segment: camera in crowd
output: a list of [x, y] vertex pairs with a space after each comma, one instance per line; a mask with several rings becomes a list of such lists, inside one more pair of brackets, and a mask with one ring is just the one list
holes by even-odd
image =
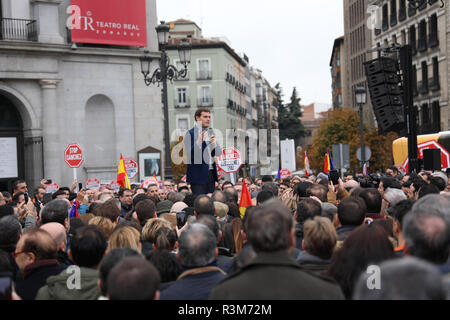
[[357, 180], [360, 184], [361, 188], [378, 188], [378, 185], [381, 180], [382, 177], [376, 174], [377, 173], [372, 173], [362, 178], [357, 178]]

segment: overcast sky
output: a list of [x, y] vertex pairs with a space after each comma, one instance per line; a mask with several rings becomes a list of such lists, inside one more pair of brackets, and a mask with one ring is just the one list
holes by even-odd
[[203, 36], [207, 37], [218, 36], [225, 36], [231, 43], [232, 48], [238, 53], [243, 52], [249, 57], [251, 65], [262, 70], [263, 74], [272, 86], [280, 82], [284, 90], [284, 100], [288, 101], [291, 95], [293, 87], [297, 87], [303, 105], [314, 102], [331, 104], [331, 79], [329, 63], [334, 39], [343, 35], [343, 5], [341, 0], [229, 0], [225, 1], [215, 0], [157, 0], [157, 10], [158, 20], [172, 21], [181, 18], [193, 20], [202, 28]]

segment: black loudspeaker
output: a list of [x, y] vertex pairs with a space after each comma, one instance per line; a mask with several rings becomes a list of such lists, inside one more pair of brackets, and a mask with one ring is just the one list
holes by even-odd
[[423, 156], [424, 170], [436, 171], [440, 171], [441, 169], [441, 153], [440, 149], [425, 149], [427, 150], [423, 150]]
[[373, 109], [378, 125], [380, 133], [385, 133], [389, 131], [401, 131], [405, 124], [403, 105], [403, 94], [401, 85], [402, 81], [398, 74], [398, 60], [385, 57], [381, 57], [376, 59], [368, 61], [364, 63], [368, 86]]

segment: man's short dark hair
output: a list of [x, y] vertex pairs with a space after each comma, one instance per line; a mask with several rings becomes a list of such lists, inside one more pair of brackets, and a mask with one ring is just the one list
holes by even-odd
[[435, 185], [438, 189], [440, 191], [444, 191], [447, 185], [445, 180], [439, 176], [432, 176], [430, 179], [430, 184]]
[[191, 193], [187, 193], [185, 196], [185, 197], [183, 201], [188, 207], [192, 207], [194, 206], [194, 202], [197, 196], [195, 194]]
[[132, 191], [130, 189], [126, 188], [120, 188], [118, 193], [119, 197], [123, 197], [124, 192], [125, 192], [127, 191], [132, 193]]
[[256, 198], [257, 202], [257, 203], [261, 204], [270, 199], [274, 198], [274, 196], [272, 192], [267, 190], [263, 190], [259, 192]]
[[22, 227], [17, 217], [13, 215], [10, 215], [0, 218], [0, 249], [10, 249], [15, 247], [21, 235], [22, 231]]
[[297, 211], [296, 209], [297, 217], [297, 222], [303, 224], [306, 220], [310, 219], [314, 219], [314, 217], [319, 216], [321, 216], [322, 210], [322, 208], [319, 202], [315, 200], [311, 199], [304, 199], [297, 204]]
[[399, 202], [394, 206], [387, 209], [388, 214], [391, 216], [399, 222], [401, 229], [403, 225], [403, 220], [406, 214], [410, 212], [415, 202], [415, 201], [411, 199], [407, 199]]
[[14, 190], [17, 190], [18, 185], [22, 183], [26, 183], [26, 181], [21, 179], [17, 180], [15, 180], [12, 184], [12, 189], [14, 194]]
[[248, 226], [246, 232], [247, 238], [257, 253], [264, 252], [273, 252], [285, 250], [289, 249], [290, 234], [293, 227], [293, 221], [292, 216], [287, 208], [278, 200], [272, 200], [255, 209], [248, 219]]
[[153, 201], [149, 199], [144, 199], [137, 204], [135, 210], [141, 226], [144, 226], [146, 222], [150, 219], [154, 217], [156, 211], [156, 207]]
[[98, 265], [103, 257], [107, 247], [107, 240], [104, 231], [95, 225], [89, 225], [81, 228], [77, 229], [71, 241], [71, 247], [70, 245], [71, 254], [75, 264], [81, 267], [93, 268]]
[[41, 260], [56, 259], [57, 257], [58, 248], [56, 243], [48, 232], [40, 228], [28, 229], [24, 235], [25, 238], [23, 242], [22, 251], [25, 252], [30, 252], [34, 253], [36, 260]]
[[278, 186], [275, 183], [271, 182], [266, 182], [261, 188], [262, 191], [271, 191], [274, 196], [277, 197], [279, 192]]
[[413, 205], [411, 212], [405, 216], [402, 229], [409, 253], [414, 256], [436, 264], [443, 264], [447, 261], [450, 251], [450, 200], [444, 196], [438, 195], [428, 195], [420, 199]]
[[398, 180], [391, 176], [383, 176], [380, 181], [383, 183], [382, 187], [385, 191], [388, 188], [392, 188], [401, 189], [401, 184]]
[[347, 197], [342, 200], [338, 205], [338, 217], [341, 224], [342, 225], [358, 226], [362, 224], [366, 216], [366, 207], [365, 203], [363, 199], [358, 197]]
[[204, 108], [200, 108], [196, 110], [194, 116], [194, 120], [197, 121], [197, 117], [201, 117], [202, 113], [210, 113], [212, 112], [208, 109]]
[[296, 183], [293, 190], [294, 190], [294, 194], [295, 194], [299, 197], [307, 197], [307, 190], [313, 183], [309, 181], [304, 181], [302, 182]]
[[133, 202], [132, 203], [134, 208], [136, 208], [136, 206], [139, 202], [143, 200], [150, 199], [150, 198], [147, 194], [143, 193], [139, 193], [141, 194], [138, 194], [133, 198]]
[[373, 188], [365, 188], [359, 195], [364, 201], [366, 205], [367, 214], [378, 214], [381, 212], [382, 202], [382, 198], [380, 193], [377, 189]]
[[57, 199], [58, 196], [62, 195], [66, 196], [66, 191], [64, 190], [58, 189], [60, 190], [58, 190], [52, 194], [52, 199], [54, 199], [52, 200]]
[[264, 182], [273, 182], [273, 177], [269, 175], [264, 175], [263, 177], [262, 175], [261, 181]]
[[418, 195], [419, 199], [420, 199], [430, 194], [439, 194], [440, 192], [438, 188], [438, 187], [433, 184], [424, 184], [420, 189]]
[[407, 257], [400, 259], [393, 259], [380, 263], [380, 287], [375, 290], [368, 288], [369, 278], [372, 273], [363, 272], [356, 283], [353, 295], [354, 300], [446, 300], [446, 291], [440, 273], [436, 267], [425, 261], [412, 257]]
[[107, 278], [112, 269], [126, 257], [139, 257], [142, 255], [135, 250], [128, 248], [116, 248], [111, 251], [102, 259], [99, 270], [100, 288], [103, 295], [106, 296], [107, 292]]
[[0, 207], [0, 218], [10, 215], [14, 215], [14, 210], [11, 206], [5, 205], [1, 206]]
[[325, 202], [329, 201], [328, 200], [327, 198], [328, 188], [323, 185], [318, 184], [314, 184], [307, 188], [306, 192], [306, 196], [308, 197], [313, 196], [317, 197], [320, 201]]
[[166, 250], [161, 251], [155, 250], [151, 250], [146, 256], [147, 261], [153, 264], [159, 272], [161, 277], [161, 282], [164, 283], [176, 281], [179, 276], [183, 271], [183, 268], [181, 264], [176, 255]]
[[209, 197], [205, 195], [201, 195], [196, 198], [196, 199], [194, 203], [194, 209], [197, 213], [199, 215], [205, 214], [208, 215], [214, 215], [215, 208], [214, 205], [213, 200]]
[[69, 205], [66, 200], [62, 199], [54, 199], [45, 205], [43, 209], [40, 212], [42, 225], [51, 222], [56, 222], [62, 224], [64, 227], [66, 219], [68, 219]]
[[143, 258], [135, 257], [128, 257], [123, 259], [120, 263], [113, 268], [107, 278], [107, 293], [110, 300], [153, 300], [160, 284], [160, 276], [158, 270], [149, 262]]

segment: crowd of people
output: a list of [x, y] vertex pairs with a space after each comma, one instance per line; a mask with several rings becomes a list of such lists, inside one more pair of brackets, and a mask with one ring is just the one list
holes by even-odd
[[[45, 179], [31, 195], [24, 180], [14, 182], [12, 190], [0, 194], [0, 299], [47, 300], [193, 300], [364, 299], [446, 299], [450, 297], [450, 179], [445, 172], [426, 172], [402, 174], [394, 166], [382, 173], [347, 175], [335, 185], [325, 173], [308, 176], [292, 176], [280, 181], [267, 176], [256, 179], [240, 177], [235, 184], [219, 179], [213, 193], [195, 196], [188, 183], [169, 180], [143, 188], [137, 185], [115, 192], [106, 188], [75, 191], [77, 184], [61, 188], [52, 194], [46, 193]], [[240, 211], [240, 198], [244, 188], [248, 188], [253, 204]]]

